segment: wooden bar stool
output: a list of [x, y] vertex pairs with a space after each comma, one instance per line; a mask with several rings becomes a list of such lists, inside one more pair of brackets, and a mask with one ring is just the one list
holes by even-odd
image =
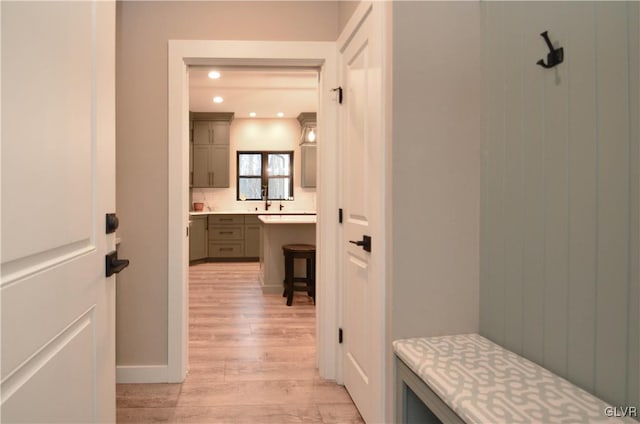
[[[293, 295], [296, 290], [300, 291], [305, 290], [309, 296], [311, 296], [315, 305], [315, 254], [316, 250], [315, 245], [303, 244], [288, 244], [282, 246], [285, 262], [285, 267], [284, 290], [283, 297], [287, 297], [287, 306], [291, 306], [293, 299]], [[294, 277], [294, 259], [306, 259], [306, 277]], [[306, 287], [296, 287], [296, 283], [306, 283]]]

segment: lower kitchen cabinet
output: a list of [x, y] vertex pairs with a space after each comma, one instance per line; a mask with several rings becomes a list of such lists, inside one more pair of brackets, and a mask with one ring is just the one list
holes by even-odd
[[189, 246], [189, 260], [192, 261], [208, 258], [208, 239], [207, 234], [208, 220], [206, 215], [202, 216], [194, 216], [190, 217]]
[[260, 222], [257, 217], [257, 215], [245, 215], [245, 225], [244, 232], [245, 236], [244, 241], [244, 256], [252, 258], [259, 258], [260, 252]]
[[208, 257], [212, 259], [238, 259], [247, 258], [258, 259], [259, 255], [260, 237], [260, 225], [256, 215], [245, 215], [235, 214], [233, 215], [210, 215], [208, 223]]

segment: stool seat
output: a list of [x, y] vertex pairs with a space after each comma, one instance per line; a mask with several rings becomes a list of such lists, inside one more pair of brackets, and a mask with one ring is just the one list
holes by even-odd
[[[315, 304], [315, 255], [316, 249], [315, 245], [305, 244], [288, 244], [282, 246], [285, 263], [285, 273], [283, 297], [287, 297], [287, 306], [291, 306], [293, 299], [294, 290], [306, 290], [308, 295], [311, 296]], [[294, 259], [304, 259], [306, 262], [306, 275], [303, 277], [294, 277]], [[294, 283], [305, 283], [306, 287], [296, 287]]]
[[283, 245], [282, 248], [284, 252], [293, 252], [298, 253], [311, 252], [315, 253], [316, 248], [315, 245], [305, 244], [286, 244], [288, 245]]

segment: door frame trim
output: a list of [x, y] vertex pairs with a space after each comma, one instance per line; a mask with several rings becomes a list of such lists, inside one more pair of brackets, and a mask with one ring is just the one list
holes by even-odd
[[[187, 69], [189, 65], [266, 66], [319, 68], [318, 132], [323, 134], [323, 142], [318, 147], [318, 160], [323, 164], [336, 164], [338, 157], [337, 103], [331, 89], [337, 86], [338, 67], [336, 42], [211, 41], [195, 40], [169, 40], [168, 45], [168, 267], [168, 314], [167, 329], [168, 343], [167, 374], [169, 382], [182, 382], [186, 375], [188, 364], [188, 239], [185, 234], [189, 219], [188, 198], [189, 147], [188, 142], [188, 81]], [[321, 377], [342, 382], [338, 372], [339, 350], [337, 338], [339, 286], [337, 276], [338, 255], [335, 248], [338, 244], [338, 225], [336, 217], [338, 205], [338, 178], [333, 166], [318, 166], [316, 240], [318, 255], [317, 278], [316, 327], [317, 363]]]

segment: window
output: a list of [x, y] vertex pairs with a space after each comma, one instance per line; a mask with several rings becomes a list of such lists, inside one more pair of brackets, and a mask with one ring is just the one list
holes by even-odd
[[263, 194], [266, 194], [268, 200], [293, 200], [293, 151], [277, 152], [255, 152], [237, 151], [237, 200], [263, 200]]

